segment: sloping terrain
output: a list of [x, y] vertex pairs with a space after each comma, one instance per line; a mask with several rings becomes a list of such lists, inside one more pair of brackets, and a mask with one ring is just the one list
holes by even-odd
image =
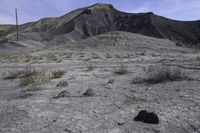
[[[163, 39], [159, 39], [131, 33], [123, 32], [111, 32], [86, 39], [82, 41], [63, 45], [61, 47], [47, 48], [40, 50], [10, 53], [4, 52], [0, 52], [0, 132], [5, 133], [90, 133], [170, 133], [200, 133], [200, 79], [200, 51], [196, 49], [176, 46], [174, 42]], [[157, 114], [159, 121], [157, 124], [151, 124], [133, 120], [142, 109]], [[171, 80], [162, 80], [163, 76], [166, 70], [170, 74], [176, 74]], [[175, 72], [168, 69], [161, 71], [162, 66], [173, 68]], [[144, 80], [149, 77], [156, 80], [156, 82]], [[52, 77], [52, 73], [58, 73], [59, 75]], [[184, 77], [179, 77], [182, 73]]]
[[[189, 22], [171, 20], [154, 14], [150, 12], [148, 13], [141, 13], [135, 14], [131, 13], [127, 13], [116, 10], [112, 5], [106, 4], [96, 4], [89, 7], [79, 9], [71, 12], [63, 16], [55, 18], [45, 18], [40, 20], [36, 22], [27, 23], [20, 26], [20, 41], [26, 41], [30, 40], [33, 41], [37, 41], [46, 45], [52, 45], [63, 44], [67, 42], [72, 42], [84, 39], [93, 36], [112, 31], [123, 31], [145, 35], [158, 38], [163, 38], [175, 41], [180, 41], [191, 44], [196, 45], [200, 42], [200, 21], [187, 21]], [[3, 42], [15, 41], [16, 36], [13, 32], [13, 25], [12, 28], [4, 28], [0, 35], [1, 37], [5, 37], [7, 35], [8, 40], [3, 39]], [[9, 36], [8, 33], [13, 33]], [[40, 37], [34, 37], [38, 35]]]

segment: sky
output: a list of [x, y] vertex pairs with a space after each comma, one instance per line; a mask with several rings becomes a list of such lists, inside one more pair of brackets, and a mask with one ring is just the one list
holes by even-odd
[[18, 8], [19, 19], [19, 23], [22, 24], [28, 22], [36, 21], [42, 18], [49, 17], [56, 17], [61, 16], [73, 10], [81, 7], [85, 7], [96, 3], [106, 3], [111, 4], [117, 9], [121, 11], [132, 13], [145, 12], [153, 12], [158, 15], [177, 20], [182, 20], [186, 21], [191, 20], [200, 20], [200, 0], [0, 0], [0, 24], [14, 24], [15, 22], [15, 8]]

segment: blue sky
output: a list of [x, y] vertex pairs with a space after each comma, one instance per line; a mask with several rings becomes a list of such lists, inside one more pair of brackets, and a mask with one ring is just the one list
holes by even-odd
[[200, 20], [200, 0], [0, 0], [0, 24], [11, 24], [15, 23], [15, 16], [14, 9], [17, 8], [19, 9], [19, 19], [21, 24], [26, 22], [35, 21], [45, 17], [55, 17], [63, 15], [74, 9], [91, 5], [95, 3], [108, 3], [114, 5], [115, 8], [119, 10], [132, 13], [143, 12], [148, 12], [150, 11], [155, 13], [156, 14], [167, 17], [172, 19], [181, 20]]

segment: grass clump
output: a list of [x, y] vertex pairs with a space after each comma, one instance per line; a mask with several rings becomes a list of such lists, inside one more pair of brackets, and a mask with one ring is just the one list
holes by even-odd
[[65, 74], [65, 71], [61, 70], [56, 70], [58, 71], [52, 71], [52, 77], [53, 79], [60, 78]]
[[61, 81], [55, 86], [60, 87], [65, 87], [69, 85], [67, 81]]
[[12, 80], [18, 78], [20, 75], [20, 71], [14, 71], [12, 72], [8, 72], [3, 74], [3, 79], [6, 80]]
[[31, 85], [38, 85], [46, 83], [50, 80], [50, 77], [48, 73], [47, 74], [47, 69], [45, 68], [38, 68], [40, 69], [32, 68], [26, 68], [23, 72], [24, 75], [21, 77], [20, 78], [21, 85], [26, 85], [24, 86]]
[[160, 83], [167, 81], [174, 81], [178, 80], [187, 79], [187, 77], [185, 75], [179, 68], [170, 66], [162, 66], [164, 65], [155, 67], [153, 71], [152, 72], [148, 72], [147, 77], [144, 81], [151, 84]]
[[127, 67], [126, 67], [122, 64], [121, 66], [113, 71], [113, 73], [119, 75], [123, 75], [128, 73]]
[[87, 65], [87, 71], [93, 71], [96, 67], [96, 66], [92, 64], [88, 64], [90, 65]]

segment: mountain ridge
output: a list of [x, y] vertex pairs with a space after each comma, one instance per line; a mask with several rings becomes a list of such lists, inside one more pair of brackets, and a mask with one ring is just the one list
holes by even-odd
[[[31, 37], [26, 37], [26, 34], [29, 33], [49, 35], [50, 34], [55, 37], [51, 37], [49, 41], [54, 42], [62, 43], [81, 40], [90, 37], [98, 35], [104, 33], [112, 31], [122, 31], [134, 33], [158, 38], [167, 39], [174, 41], [180, 41], [186, 43], [191, 43], [195, 45], [200, 43], [200, 20], [194, 21], [186, 21], [174, 20], [163, 17], [155, 14], [151, 12], [143, 13], [128, 13], [120, 11], [114, 8], [111, 4], [98, 3], [93, 5], [75, 10], [68, 13], [62, 16], [53, 18], [44, 18], [39, 20], [39, 21], [27, 23], [20, 25], [20, 32], [25, 36], [21, 37], [25, 40]], [[10, 34], [15, 32], [15, 27], [11, 26], [3, 29], [1, 24], [0, 27], [0, 38], [4, 37]], [[38, 40], [43, 42], [49, 40], [42, 38]], [[32, 39], [36, 42], [37, 40]]]

